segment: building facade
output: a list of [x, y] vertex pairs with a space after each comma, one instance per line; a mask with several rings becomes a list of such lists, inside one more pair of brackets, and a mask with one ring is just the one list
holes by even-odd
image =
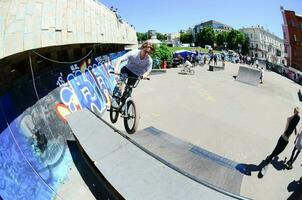
[[178, 32], [174, 33], [168, 33], [167, 35], [167, 39], [166, 43], [170, 46], [179, 46], [180, 44], [180, 33]]
[[249, 48], [250, 50], [250, 55], [251, 57], [255, 57], [262, 60], [267, 60], [272, 63], [279, 64], [281, 65], [285, 62], [284, 57], [284, 47], [283, 40], [262, 27], [258, 26], [254, 27], [246, 28], [239, 29], [245, 34], [245, 36], [249, 38], [250, 44]]
[[231, 31], [233, 29], [232, 27], [217, 21], [213, 20], [208, 20], [210, 21], [207, 21], [197, 25], [195, 25], [192, 31], [193, 39], [194, 42], [196, 42], [196, 38], [197, 34], [201, 32], [204, 27], [208, 27], [212, 28], [215, 32]]
[[287, 62], [287, 66], [297, 69], [301, 71], [302, 71], [302, 15], [297, 15], [294, 11], [284, 10], [281, 6], [281, 10], [283, 17], [284, 23], [282, 27], [283, 27], [284, 40], [285, 51], [287, 54], [286, 58]]

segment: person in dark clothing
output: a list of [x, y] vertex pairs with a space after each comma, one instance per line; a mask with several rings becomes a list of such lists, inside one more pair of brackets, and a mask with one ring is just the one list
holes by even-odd
[[289, 139], [289, 138], [293, 132], [294, 131], [295, 131], [295, 135], [297, 135], [297, 132], [296, 127], [299, 122], [300, 118], [299, 113], [299, 109], [300, 108], [296, 107], [294, 109], [294, 115], [293, 115], [287, 119], [287, 122], [286, 127], [284, 132], [280, 137], [278, 141], [276, 146], [271, 154], [264, 160], [264, 164], [259, 171], [259, 172], [263, 175], [259, 177], [259, 174], [258, 176], [260, 179], [264, 175], [267, 167], [274, 157], [278, 156], [286, 147], [288, 143]]

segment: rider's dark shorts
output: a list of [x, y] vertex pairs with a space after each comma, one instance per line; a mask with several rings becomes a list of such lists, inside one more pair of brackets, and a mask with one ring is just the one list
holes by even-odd
[[[124, 66], [121, 70], [121, 73], [125, 74], [123, 73], [127, 74], [128, 77], [130, 77], [127, 82], [127, 85], [134, 85], [136, 83], [138, 76], [132, 72], [125, 66], [125, 68]], [[133, 78], [135, 79], [130, 79]]]

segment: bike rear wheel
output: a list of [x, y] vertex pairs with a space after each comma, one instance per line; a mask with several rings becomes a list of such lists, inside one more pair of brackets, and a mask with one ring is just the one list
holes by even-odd
[[133, 100], [131, 99], [129, 99], [126, 104], [126, 112], [124, 118], [124, 125], [127, 132], [127, 133], [131, 134], [135, 133], [138, 127], [139, 119], [139, 113], [138, 109], [135, 104]]
[[194, 69], [190, 69], [189, 73], [190, 75], [194, 75], [195, 74], [195, 70]]

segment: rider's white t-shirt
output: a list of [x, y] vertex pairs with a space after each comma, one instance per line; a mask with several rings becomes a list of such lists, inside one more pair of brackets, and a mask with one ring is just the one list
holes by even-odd
[[121, 57], [122, 61], [124, 61], [128, 60], [128, 62], [126, 66], [129, 70], [138, 76], [141, 76], [147, 72], [151, 71], [152, 67], [152, 63], [153, 63], [152, 59], [148, 54], [147, 57], [145, 59], [141, 60], [140, 57], [140, 50], [138, 49], [134, 50], [131, 50]]
[[184, 64], [184, 67], [192, 67], [192, 65], [187, 59]]

